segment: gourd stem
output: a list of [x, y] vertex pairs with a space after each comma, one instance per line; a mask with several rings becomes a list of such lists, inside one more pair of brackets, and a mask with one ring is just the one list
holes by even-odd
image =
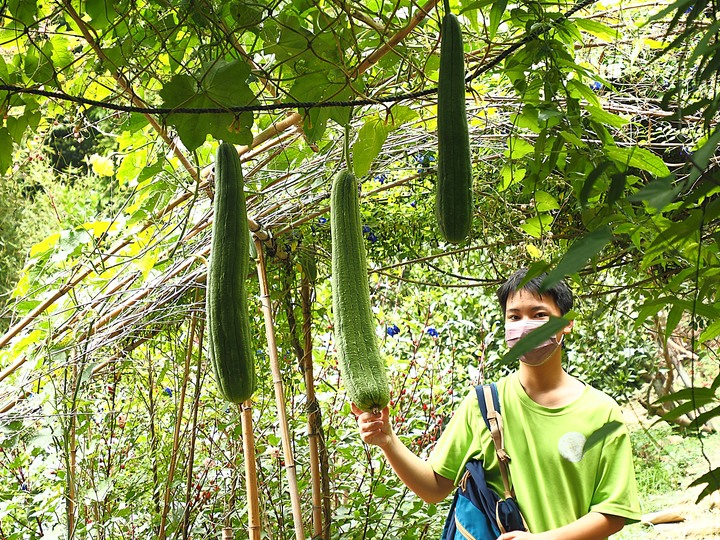
[[449, 0], [443, 0], [443, 4], [445, 15], [451, 13], [450, 4]]
[[344, 126], [344, 158], [346, 163], [346, 167], [350, 172], [352, 169], [351, 157], [350, 148], [350, 122]]

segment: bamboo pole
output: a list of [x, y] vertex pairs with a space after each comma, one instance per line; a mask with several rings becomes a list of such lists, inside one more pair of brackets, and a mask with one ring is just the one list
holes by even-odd
[[379, 47], [363, 60], [356, 70], [355, 74], [355, 78], [366, 71], [404, 40], [410, 32], [424, 20], [427, 16], [436, 6], [439, 0], [429, 0], [415, 12], [407, 25]]
[[307, 272], [303, 268], [303, 275], [301, 279], [301, 296], [303, 320], [303, 348], [302, 369], [306, 387], [307, 405], [307, 412], [312, 492], [313, 530], [314, 538], [329, 540], [329, 531], [330, 513], [326, 511], [323, 520], [323, 488], [320, 453], [321, 421], [320, 408], [314, 390], [312, 326], [311, 299], [311, 291], [310, 280], [307, 276]]
[[256, 263], [260, 287], [260, 296], [262, 309], [264, 317], [269, 356], [278, 413], [288, 486], [290, 494], [295, 532], [297, 540], [305, 540], [302, 515], [296, 473], [296, 467], [291, 447], [291, 439], [288, 425], [282, 379], [275, 338], [273, 317], [262, 241], [256, 237], [255, 242], [257, 253]]
[[[252, 401], [249, 399], [238, 406], [241, 418], [243, 441], [243, 450], [245, 466], [246, 488], [248, 503], [248, 536], [249, 540], [260, 540], [261, 536], [261, 525], [259, 505], [259, 493], [256, 466], [256, 462], [252, 416]], [[223, 538], [225, 538], [226, 531], [229, 529], [232, 536], [232, 529], [226, 526], [223, 530]]]

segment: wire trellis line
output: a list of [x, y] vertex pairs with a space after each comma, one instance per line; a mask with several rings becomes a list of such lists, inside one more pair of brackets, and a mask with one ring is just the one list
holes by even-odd
[[[165, 116], [173, 114], [191, 114], [195, 115], [212, 114], [238, 114], [246, 112], [266, 112], [293, 109], [309, 110], [317, 108], [371, 106], [393, 104], [405, 101], [413, 101], [436, 94], [437, 87], [397, 95], [341, 101], [324, 101], [290, 102], [237, 106], [202, 108], [186, 107], [145, 107], [116, 104], [55, 91], [4, 84], [0, 84], [0, 90], [11, 93], [36, 95], [89, 106], [94, 106], [118, 112], [146, 114]], [[545, 24], [538, 24], [520, 40], [507, 48], [495, 57], [477, 68], [465, 80], [467, 85], [479, 76], [489, 71], [513, 53], [536, 38], [541, 34], [563, 23], [578, 11], [596, 2], [598, 0], [581, 0], [556, 19]]]

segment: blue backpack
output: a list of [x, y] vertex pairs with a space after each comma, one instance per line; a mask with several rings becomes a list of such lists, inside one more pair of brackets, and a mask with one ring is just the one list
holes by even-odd
[[504, 496], [501, 497], [486, 483], [482, 460], [472, 459], [465, 466], [465, 473], [455, 493], [453, 501], [443, 529], [441, 540], [496, 540], [502, 533], [515, 530], [526, 531], [527, 527], [516, 502], [509, 480], [507, 467], [511, 457], [505, 452], [502, 434], [502, 421], [497, 386], [492, 383], [488, 385], [477, 385], [476, 391], [481, 411], [486, 424], [492, 435], [504, 485]]

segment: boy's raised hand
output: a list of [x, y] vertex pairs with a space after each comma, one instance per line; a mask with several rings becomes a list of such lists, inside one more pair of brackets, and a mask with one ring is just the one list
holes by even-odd
[[365, 412], [360, 409], [353, 403], [352, 406], [352, 412], [356, 415], [359, 431], [361, 438], [365, 443], [382, 447], [386, 446], [391, 442], [392, 436], [392, 429], [389, 420], [389, 408], [385, 407], [380, 413], [376, 414], [369, 412]]

